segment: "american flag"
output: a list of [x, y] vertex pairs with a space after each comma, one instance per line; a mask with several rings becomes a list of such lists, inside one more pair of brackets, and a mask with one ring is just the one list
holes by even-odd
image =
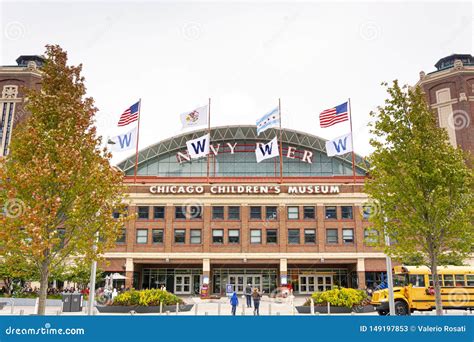
[[124, 111], [119, 120], [118, 124], [119, 128], [127, 125], [138, 120], [139, 112], [139, 107], [140, 101], [128, 108]]
[[329, 109], [327, 109], [320, 113], [320, 124], [321, 128], [326, 128], [341, 122], [348, 121], [348, 102], [345, 103]]

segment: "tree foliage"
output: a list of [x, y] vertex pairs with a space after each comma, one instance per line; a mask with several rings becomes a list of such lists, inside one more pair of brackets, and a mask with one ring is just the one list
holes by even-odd
[[[384, 247], [388, 254], [402, 260], [417, 258], [419, 262], [429, 266], [435, 276], [437, 266], [449, 260], [462, 260], [471, 253], [474, 240], [473, 221], [473, 174], [464, 161], [465, 156], [461, 150], [450, 145], [447, 133], [444, 129], [437, 126], [435, 114], [427, 106], [423, 94], [419, 88], [409, 89], [402, 87], [395, 81], [390, 88], [386, 84], [389, 97], [381, 107], [370, 115], [376, 119], [371, 131], [375, 138], [371, 139], [371, 145], [376, 149], [369, 158], [370, 166], [370, 176], [364, 188], [374, 203], [372, 210], [374, 214], [370, 218], [380, 235], [387, 233], [393, 244]], [[435, 288], [437, 295], [437, 308], [440, 312], [439, 285], [436, 281]]]
[[[122, 183], [123, 175], [109, 164], [111, 153], [101, 146], [103, 140], [97, 136], [93, 120], [97, 110], [91, 97], [86, 97], [86, 89], [81, 72], [82, 66], [67, 66], [67, 53], [58, 46], [46, 46], [46, 62], [42, 70], [42, 90], [26, 89], [27, 100], [26, 108], [31, 114], [28, 120], [14, 130], [9, 155], [0, 165], [0, 200], [3, 200], [5, 215], [0, 217], [0, 238], [2, 246], [1, 252], [20, 257], [35, 266], [40, 276], [40, 313], [44, 313], [44, 301], [51, 271], [61, 266], [68, 257], [79, 256], [87, 260], [97, 259], [107, 248], [112, 247], [123, 225], [123, 218], [113, 219], [113, 210], [124, 210], [125, 189]], [[96, 242], [97, 234], [101, 238]]]

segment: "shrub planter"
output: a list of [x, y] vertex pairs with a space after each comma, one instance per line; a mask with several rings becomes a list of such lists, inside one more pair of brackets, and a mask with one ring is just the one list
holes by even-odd
[[[330, 306], [330, 313], [333, 314], [345, 314], [350, 313], [352, 312], [352, 308], [334, 306]], [[301, 314], [310, 314], [311, 312], [311, 307], [309, 306], [296, 306], [296, 310]], [[315, 304], [314, 308], [314, 312], [323, 313], [327, 314], [328, 313], [327, 306], [316, 306]]]
[[[130, 311], [134, 311], [137, 313], [160, 313], [160, 306], [131, 306], [109, 305], [97, 305], [96, 308], [101, 313], [129, 313]], [[179, 304], [179, 311], [187, 312], [191, 310], [194, 304]], [[176, 305], [171, 305], [167, 306], [162, 306], [162, 313], [166, 313], [167, 311], [172, 312], [176, 312]]]

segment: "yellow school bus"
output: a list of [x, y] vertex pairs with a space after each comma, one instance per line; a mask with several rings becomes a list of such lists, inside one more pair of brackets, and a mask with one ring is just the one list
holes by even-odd
[[[425, 266], [396, 266], [393, 270], [395, 310], [397, 315], [408, 315], [416, 310], [421, 311], [430, 311], [435, 309], [435, 299], [432, 278], [430, 269]], [[474, 267], [466, 266], [442, 266], [438, 268], [438, 276], [440, 283], [443, 309], [461, 309], [470, 310], [474, 309]], [[380, 315], [387, 315], [389, 311], [388, 293], [388, 289], [384, 288], [373, 292], [371, 303]]]

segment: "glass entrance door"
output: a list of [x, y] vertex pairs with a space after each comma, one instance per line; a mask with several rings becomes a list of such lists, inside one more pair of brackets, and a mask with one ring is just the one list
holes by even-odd
[[244, 293], [244, 290], [248, 283], [249, 284], [250, 284], [252, 288], [258, 288], [259, 291], [262, 291], [262, 276], [258, 275], [229, 275], [228, 280], [229, 278], [229, 284], [233, 285], [233, 289], [236, 293], [240, 294]]
[[259, 275], [249, 275], [247, 276], [246, 277], [245, 286], [248, 284], [250, 284], [253, 291], [253, 288], [258, 288], [259, 292], [263, 291], [262, 290], [262, 277]]
[[229, 285], [230, 283], [233, 287], [233, 291], [234, 291], [237, 293], [243, 293], [244, 289], [244, 280], [245, 276], [243, 275], [229, 275]]
[[175, 280], [174, 293], [177, 294], [191, 294], [191, 275], [175, 275]]
[[317, 291], [321, 292], [332, 289], [332, 275], [300, 275], [299, 278], [299, 293], [304, 294], [310, 294]]

